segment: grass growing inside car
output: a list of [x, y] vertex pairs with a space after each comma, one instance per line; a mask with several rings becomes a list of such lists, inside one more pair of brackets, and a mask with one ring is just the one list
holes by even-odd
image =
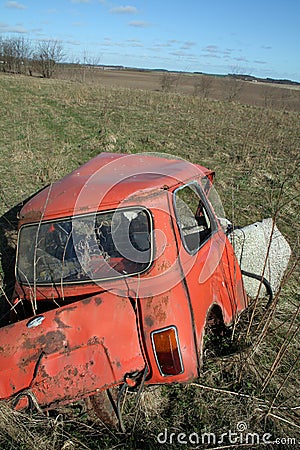
[[[259, 434], [270, 433], [273, 438], [299, 438], [299, 331], [299, 209], [300, 113], [254, 107], [237, 103], [216, 101], [176, 93], [156, 92], [101, 87], [97, 84], [91, 84], [0, 75], [1, 118], [0, 127], [0, 186], [2, 293], [9, 297], [13, 284], [13, 266], [17, 204], [48, 184], [60, 178], [102, 151], [127, 153], [146, 152], [162, 152], [176, 155], [211, 168], [216, 172], [216, 188], [222, 200], [227, 217], [242, 226], [267, 217], [275, 217], [278, 226], [292, 247], [292, 256], [288, 272], [280, 292], [268, 310], [264, 300], [243, 313], [234, 333], [217, 339], [208, 336], [202, 373], [199, 379], [191, 385], [162, 386], [145, 389], [138, 400], [135, 393], [127, 392], [124, 408], [125, 434], [110, 430], [96, 418], [90, 417], [79, 402], [44, 416], [37, 412], [27, 415], [14, 412], [5, 405], [0, 405], [0, 441], [3, 448], [69, 449], [136, 448], [151, 448], [164, 447], [156, 440], [160, 432], [166, 448], [182, 448], [177, 439], [178, 434], [212, 433], [218, 438], [224, 433], [235, 432], [239, 423], [245, 423], [249, 432]], [[202, 444], [200, 439], [198, 448], [218, 447], [218, 441]], [[279, 444], [269, 444], [267, 448], [279, 448]], [[229, 444], [228, 433], [222, 445]]]

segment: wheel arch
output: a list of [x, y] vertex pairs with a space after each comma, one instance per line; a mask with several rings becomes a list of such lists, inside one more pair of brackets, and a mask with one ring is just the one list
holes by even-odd
[[229, 325], [225, 323], [224, 318], [224, 314], [221, 306], [217, 303], [212, 303], [207, 311], [205, 320], [199, 345], [199, 373], [203, 367], [204, 347], [205, 336], [207, 336], [209, 332], [215, 335], [222, 335]]

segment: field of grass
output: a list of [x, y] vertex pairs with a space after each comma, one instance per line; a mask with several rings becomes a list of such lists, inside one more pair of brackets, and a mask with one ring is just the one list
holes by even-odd
[[283, 109], [298, 112], [300, 111], [300, 85], [277, 84], [262, 82], [253, 82], [241, 80], [228, 76], [206, 75], [202, 74], [165, 72], [157, 71], [122, 70], [114, 69], [108, 70], [92, 67], [59, 65], [55, 73], [57, 78], [64, 80], [70, 80], [78, 82], [87, 82], [107, 87], [117, 87], [139, 89], [144, 89], [156, 92], [162, 90], [184, 94], [195, 95], [207, 98], [221, 101], [234, 100], [244, 104], [255, 106], [271, 107], [278, 110]]
[[[17, 205], [47, 184], [58, 179], [102, 151], [127, 153], [146, 152], [162, 152], [176, 155], [211, 168], [216, 171], [216, 186], [229, 219], [242, 226], [267, 217], [275, 217], [278, 226], [291, 245], [292, 255], [286, 279], [271, 308], [265, 311], [265, 301], [243, 314], [233, 337], [217, 343], [209, 342], [207, 356], [200, 379], [192, 385], [150, 388], [143, 392], [137, 406], [134, 393], [128, 393], [124, 409], [125, 435], [107, 428], [98, 419], [88, 416], [81, 403], [69, 406], [45, 416], [35, 413], [29, 415], [13, 412], [4, 404], [0, 404], [0, 449], [39, 449], [170, 448], [233, 448], [239, 444], [224, 443], [189, 445], [179, 444], [174, 437], [174, 443], [158, 444], [157, 435], [167, 429], [169, 433], [215, 433], [218, 438], [225, 433], [238, 431], [238, 422], [245, 422], [248, 432], [260, 434], [270, 433], [272, 443], [244, 446], [248, 448], [287, 448], [284, 442], [274, 443], [276, 438], [300, 440], [299, 369], [299, 225], [300, 112], [258, 107], [227, 101], [210, 100], [199, 96], [174, 93], [104, 87], [99, 84], [33, 78], [0, 74], [0, 81], [0, 213], [2, 290], [9, 298], [13, 284], [13, 264]], [[289, 448], [298, 448], [291, 440]]]

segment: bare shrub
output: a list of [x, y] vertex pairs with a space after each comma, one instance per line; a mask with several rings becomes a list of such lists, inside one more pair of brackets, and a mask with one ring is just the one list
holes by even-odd
[[207, 98], [212, 88], [213, 80], [212, 76], [204, 75], [198, 75], [195, 77], [194, 88], [194, 94], [202, 96], [203, 98]]
[[160, 82], [162, 91], [166, 92], [170, 92], [172, 88], [175, 84], [177, 81], [177, 77], [173, 74], [169, 72], [164, 72], [160, 79]]
[[223, 83], [224, 94], [225, 100], [230, 102], [239, 100], [239, 96], [243, 87], [242, 81], [238, 79], [233, 75], [229, 75], [228, 77], [224, 78]]

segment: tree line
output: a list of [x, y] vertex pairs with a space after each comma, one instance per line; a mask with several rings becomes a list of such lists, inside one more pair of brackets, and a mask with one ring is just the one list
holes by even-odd
[[52, 40], [42, 40], [36, 42], [23, 37], [0, 37], [0, 71], [4, 72], [28, 75], [32, 76], [37, 74], [45, 78], [51, 78], [53, 75], [57, 64], [63, 60], [65, 55], [62, 43], [60, 41]]

